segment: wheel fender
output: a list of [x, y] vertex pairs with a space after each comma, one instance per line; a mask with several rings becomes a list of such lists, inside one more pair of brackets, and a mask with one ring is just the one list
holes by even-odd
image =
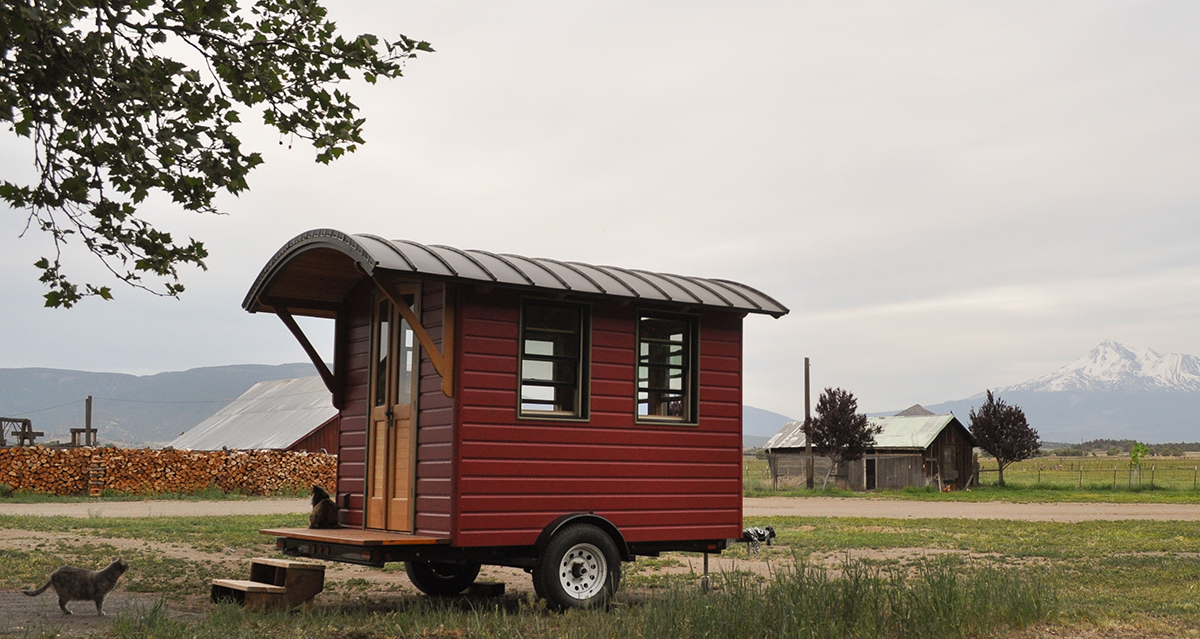
[[559, 530], [568, 525], [578, 523], [587, 523], [595, 526], [607, 533], [616, 545], [622, 561], [632, 561], [633, 559], [629, 552], [627, 544], [621, 532], [612, 522], [601, 516], [590, 513], [574, 513], [559, 516], [543, 529], [536, 542], [536, 550], [540, 557], [549, 541]]

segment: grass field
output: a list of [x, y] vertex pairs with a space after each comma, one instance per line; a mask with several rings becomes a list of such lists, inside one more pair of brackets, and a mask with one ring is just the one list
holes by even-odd
[[[747, 519], [746, 525], [774, 526], [781, 545], [762, 549], [771, 567], [770, 576], [734, 569], [715, 576], [716, 591], [701, 593], [694, 572], [659, 573], [659, 569], [696, 562], [696, 556], [670, 555], [626, 565], [627, 578], [613, 610], [551, 614], [525, 595], [489, 600], [394, 597], [382, 605], [363, 578], [335, 578], [313, 612], [292, 614], [252, 614], [231, 606], [215, 607], [199, 620], [180, 620], [157, 609], [118, 622], [106, 632], [113, 637], [324, 637], [366, 639], [389, 637], [637, 637], [683, 639], [694, 637], [940, 637], [1005, 636], [1033, 624], [1038, 634], [1061, 636], [1200, 636], [1200, 527], [1193, 522], [1107, 521], [1070, 524], [1045, 522], [771, 517]], [[202, 598], [212, 577], [227, 576], [228, 566], [213, 558], [274, 553], [269, 540], [255, 533], [263, 525], [302, 525], [303, 515], [201, 518], [89, 519], [0, 517], [0, 528], [46, 539], [39, 547], [0, 549], [0, 587], [11, 590], [37, 583], [60, 564], [95, 565], [96, 558], [122, 552], [135, 566], [122, 582], [129, 591], [165, 594], [168, 608], [183, 597]], [[725, 553], [746, 558], [744, 548]]]
[[773, 487], [767, 461], [750, 457], [743, 460], [744, 493], [748, 496], [822, 496], [961, 501], [1057, 501], [1146, 503], [1200, 503], [1200, 462], [1194, 459], [1170, 458], [1149, 458], [1137, 469], [1131, 469], [1128, 457], [1042, 457], [1011, 464], [1005, 471], [1006, 487], [996, 487], [997, 474], [995, 459], [981, 459], [981, 485], [969, 491], [941, 493], [932, 488], [854, 492], [832, 489], [820, 490], [821, 478], [817, 478], [817, 488], [811, 491], [795, 486], [794, 482], [783, 481], [777, 488]]

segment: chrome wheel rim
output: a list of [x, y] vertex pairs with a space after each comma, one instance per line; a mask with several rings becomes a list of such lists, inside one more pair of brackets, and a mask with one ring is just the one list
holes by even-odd
[[578, 600], [589, 599], [602, 591], [607, 577], [607, 562], [603, 553], [594, 545], [587, 543], [573, 545], [563, 556], [557, 570], [562, 588], [567, 595]]

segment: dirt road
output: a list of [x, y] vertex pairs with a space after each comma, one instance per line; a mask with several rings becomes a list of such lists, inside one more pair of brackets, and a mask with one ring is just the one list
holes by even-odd
[[1184, 504], [1150, 504], [1074, 503], [942, 502], [844, 498], [748, 498], [744, 500], [743, 516], [817, 516], [828, 517], [925, 518], [1002, 519], [1032, 521], [1076, 522], [1099, 520], [1173, 520], [1200, 521], [1200, 505]]
[[[1049, 503], [963, 502], [938, 502], [845, 498], [748, 498], [744, 500], [744, 516], [812, 516], [835, 517], [1007, 519], [1015, 520], [1073, 522], [1099, 520], [1123, 520], [1127, 519], [1200, 521], [1200, 505], [1176, 504]], [[0, 504], [0, 515], [20, 515], [90, 517], [208, 516], [214, 515], [307, 513], [310, 507], [307, 499], [263, 499], [244, 501], [150, 501], [17, 504]]]
[[295, 513], [307, 512], [312, 508], [307, 498], [296, 499], [258, 499], [242, 501], [188, 501], [166, 500], [131, 501], [105, 501], [62, 503], [36, 503], [28, 504], [8, 503], [0, 504], [0, 515], [21, 516], [114, 517], [151, 517], [155, 516], [172, 517]]

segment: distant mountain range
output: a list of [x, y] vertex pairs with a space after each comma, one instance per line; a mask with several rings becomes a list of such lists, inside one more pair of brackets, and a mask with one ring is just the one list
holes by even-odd
[[[1132, 348], [1114, 341], [1105, 341], [1080, 358], [1049, 374], [1013, 386], [995, 389], [994, 393], [1009, 403], [1020, 406], [1043, 441], [1075, 442], [1103, 438], [1136, 440], [1149, 443], [1200, 441], [1200, 358], [1191, 355], [1175, 354], [1162, 355], [1150, 349]], [[967, 425], [970, 410], [983, 404], [985, 394], [981, 393], [966, 399], [924, 406], [940, 415], [951, 411]]]
[[[98, 429], [101, 443], [162, 446], [211, 415], [259, 381], [305, 377], [316, 373], [310, 363], [271, 366], [255, 365], [212, 367], [142, 376], [38, 368], [0, 369], [0, 417], [29, 417], [35, 429], [47, 433], [43, 440], [69, 440], [69, 429], [83, 426], [85, 397], [93, 395], [93, 423]], [[1084, 356], [1051, 373], [1017, 385], [995, 389], [1000, 398], [1023, 409], [1042, 440], [1073, 443], [1096, 439], [1134, 439], [1148, 443], [1200, 441], [1200, 358], [1191, 355], [1159, 353], [1106, 340]], [[743, 406], [744, 445], [758, 447], [793, 418], [750, 406]], [[984, 393], [960, 400], [924, 406], [939, 415], [953, 411], [966, 425], [970, 411], [983, 403]]]
[[0, 417], [19, 417], [32, 419], [34, 429], [47, 434], [38, 441], [69, 441], [69, 429], [83, 427], [86, 396], [93, 395], [93, 422], [101, 444], [164, 445], [211, 415], [260, 381], [310, 376], [316, 373], [311, 363], [272, 365], [244, 365], [201, 368], [145, 376], [39, 368], [0, 369]]
[[[212, 367], [142, 376], [41, 368], [0, 369], [0, 417], [19, 417], [32, 419], [34, 429], [47, 434], [38, 441], [69, 441], [69, 430], [84, 425], [84, 402], [88, 395], [93, 396], [93, 425], [97, 428], [100, 443], [141, 446], [162, 446], [207, 418], [260, 381], [313, 376], [316, 371], [309, 362], [274, 366], [252, 365]], [[792, 418], [758, 408], [744, 406], [744, 443], [748, 446], [760, 446]]]

